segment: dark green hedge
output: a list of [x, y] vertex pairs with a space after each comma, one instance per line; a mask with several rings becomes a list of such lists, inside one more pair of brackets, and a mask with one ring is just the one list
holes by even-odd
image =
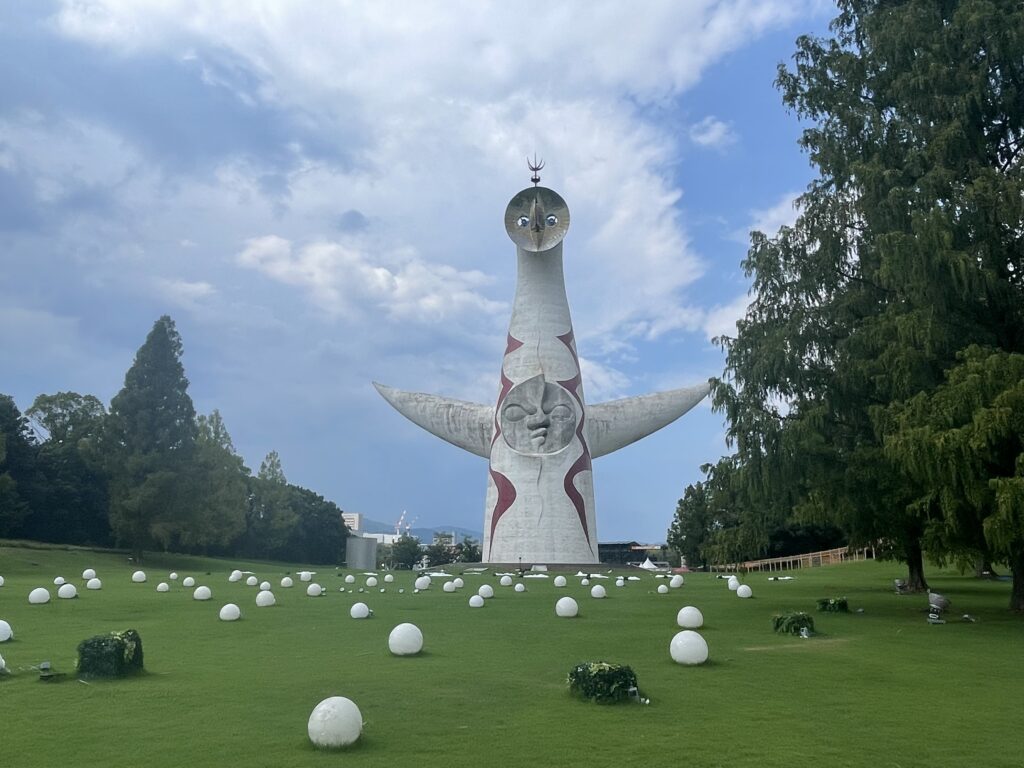
[[143, 670], [143, 650], [141, 638], [136, 630], [128, 629], [121, 632], [115, 632], [105, 635], [98, 635], [82, 641], [78, 647], [78, 658], [76, 666], [80, 677], [121, 677]]
[[629, 666], [621, 665], [598, 661], [599, 662], [584, 662], [575, 666], [569, 673], [567, 682], [572, 693], [602, 703], [612, 703], [622, 701], [638, 694], [638, 685], [636, 675]]
[[776, 632], [795, 635], [800, 634], [801, 630], [806, 628], [810, 632], [814, 632], [814, 618], [805, 612], [789, 612], [791, 613], [779, 614], [772, 617], [773, 628]]
[[849, 610], [847, 598], [843, 597], [841, 598], [823, 598], [817, 600], [817, 606], [819, 611], [832, 612], [849, 612]]

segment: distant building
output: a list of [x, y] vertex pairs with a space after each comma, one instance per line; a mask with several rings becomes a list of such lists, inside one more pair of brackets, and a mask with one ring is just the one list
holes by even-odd
[[622, 565], [639, 564], [649, 558], [656, 563], [663, 563], [667, 566], [667, 546], [663, 544], [644, 544], [634, 541], [614, 541], [598, 543], [599, 559], [601, 563]]
[[350, 531], [354, 533], [362, 532], [363, 524], [363, 515], [360, 513], [342, 512], [342, 517], [345, 524]]
[[392, 545], [402, 536], [391, 533], [359, 533], [364, 538], [375, 539], [380, 544]]
[[455, 533], [453, 532], [443, 532], [435, 531], [433, 535], [432, 545], [440, 545], [449, 547], [454, 546], [456, 542]]

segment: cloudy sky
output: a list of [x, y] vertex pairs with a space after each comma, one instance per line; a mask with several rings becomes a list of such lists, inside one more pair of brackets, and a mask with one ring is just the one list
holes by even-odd
[[[405, 509], [415, 524], [482, 528], [487, 462], [433, 438], [390, 410], [369, 382], [493, 403], [514, 285], [515, 254], [501, 222], [507, 201], [530, 182], [525, 157], [544, 158], [543, 184], [561, 192], [573, 215], [564, 247], [567, 288], [590, 403], [696, 383], [721, 373], [724, 357], [710, 339], [732, 331], [749, 298], [741, 267], [751, 228], [771, 232], [794, 218], [792, 202], [813, 173], [796, 143], [800, 128], [773, 86], [777, 62], [790, 61], [799, 34], [824, 34], [835, 8], [822, 0], [690, 0], [539, 3], [174, 0], [42, 0], [0, 5], [0, 388], [26, 410], [38, 394], [71, 390], [111, 400], [156, 318], [169, 313], [183, 338], [190, 393], [200, 413], [219, 409], [240, 453], [254, 469], [269, 450], [279, 451], [287, 478], [373, 519], [393, 523]], [[682, 489], [725, 452], [723, 418], [704, 405], [650, 438], [594, 463], [599, 539], [663, 540]]]

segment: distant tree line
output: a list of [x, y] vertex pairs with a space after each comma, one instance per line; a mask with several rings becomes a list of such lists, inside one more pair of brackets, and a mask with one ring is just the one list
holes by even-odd
[[704, 467], [705, 479], [685, 489], [669, 534], [670, 544], [700, 560], [729, 562], [767, 555], [772, 532], [792, 523], [835, 525], [854, 544], [876, 543], [906, 564], [911, 588], [927, 588], [923, 556], [988, 573], [1000, 562], [1012, 571], [1011, 608], [1024, 612], [1024, 5], [1017, 0], [841, 0], [828, 39], [799, 38], [792, 69], [780, 65], [777, 82], [786, 105], [808, 124], [800, 141], [819, 174], [799, 200], [798, 219], [772, 236], [754, 232], [744, 268], [753, 281], [751, 303], [734, 336], [719, 339], [727, 355], [725, 376], [713, 389], [714, 406], [726, 415], [732, 454]]
[[461, 542], [451, 544], [443, 542], [435, 542], [429, 545], [423, 545], [417, 538], [405, 533], [392, 544], [378, 547], [378, 560], [387, 567], [412, 568], [424, 563], [427, 567], [434, 567], [456, 563], [475, 563], [481, 561], [481, 550], [479, 542], [465, 535]]
[[67, 392], [39, 396], [23, 415], [10, 396], [0, 394], [0, 537], [82, 545], [126, 547], [138, 561], [149, 550], [337, 564], [344, 562], [347, 533], [339, 507], [310, 490], [287, 483], [278, 454], [271, 450], [254, 476], [237, 453], [219, 411], [196, 416], [181, 361], [182, 341], [170, 316], [157, 320], [125, 376], [124, 385], [106, 409], [96, 396]]

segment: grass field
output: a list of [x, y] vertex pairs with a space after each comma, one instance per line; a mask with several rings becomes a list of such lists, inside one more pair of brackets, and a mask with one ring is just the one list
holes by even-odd
[[[748, 576], [754, 597], [741, 601], [711, 574], [689, 574], [683, 587], [659, 596], [653, 576], [618, 589], [607, 579], [608, 599], [596, 600], [572, 577], [564, 590], [540, 579], [526, 579], [527, 593], [499, 587], [493, 575], [466, 576], [466, 589], [444, 594], [437, 579], [428, 593], [412, 594], [412, 573], [400, 573], [387, 592], [339, 593], [345, 571], [319, 567], [314, 578], [328, 590], [322, 598], [309, 598], [299, 580], [291, 590], [277, 587], [281, 576], [304, 566], [153, 556], [145, 565], [149, 582], [135, 585], [123, 557], [89, 552], [0, 547], [0, 617], [11, 624], [16, 636], [0, 648], [14, 675], [0, 680], [0, 765], [10, 768], [41, 766], [268, 766], [588, 766], [677, 765], [698, 766], [1024, 766], [1021, 694], [1024, 689], [1024, 620], [1006, 611], [1009, 586], [930, 569], [931, 585], [953, 601], [948, 625], [928, 625], [923, 596], [896, 596], [889, 586], [903, 572], [898, 564], [869, 562], [798, 571], [793, 582], [767, 581], [767, 573]], [[88, 636], [131, 627], [141, 632], [147, 674], [122, 681], [80, 683], [73, 675], [77, 643]], [[569, 696], [564, 679], [575, 662], [600, 659], [630, 664], [651, 704], [597, 705]], [[359, 705], [366, 725], [359, 743], [339, 752], [318, 751], [307, 741], [306, 721], [315, 704], [331, 694], [349, 697]], [[667, 654], [678, 609], [690, 603], [703, 610], [710, 660], [701, 667], [679, 667]], [[814, 613], [819, 634], [806, 640], [773, 634], [771, 614], [792, 608]], [[393, 658], [386, 649], [389, 630], [405, 620], [419, 625], [426, 639], [422, 655]], [[232, 568], [251, 570], [274, 585], [277, 606], [257, 609], [254, 588], [226, 580]], [[154, 589], [173, 570], [213, 589], [212, 601], [196, 602], [178, 580], [163, 595]], [[860, 614], [815, 614], [815, 599], [843, 595]], [[59, 683], [42, 683], [31, 667], [44, 659], [70, 675]], [[557, 619], [553, 603], [565, 593], [579, 600], [579, 618]], [[494, 584], [496, 595], [481, 609], [468, 608], [468, 598], [483, 581]], [[79, 599], [58, 600], [52, 578], [61, 575], [79, 587]], [[54, 599], [48, 605], [30, 606], [26, 595], [37, 585], [49, 588]], [[105, 586], [88, 592], [79, 576], [85, 567], [95, 567]], [[360, 599], [376, 612], [368, 621], [351, 620], [347, 609]], [[219, 608], [230, 601], [242, 607], [242, 621], [219, 622]], [[957, 620], [966, 611], [977, 623]]]

